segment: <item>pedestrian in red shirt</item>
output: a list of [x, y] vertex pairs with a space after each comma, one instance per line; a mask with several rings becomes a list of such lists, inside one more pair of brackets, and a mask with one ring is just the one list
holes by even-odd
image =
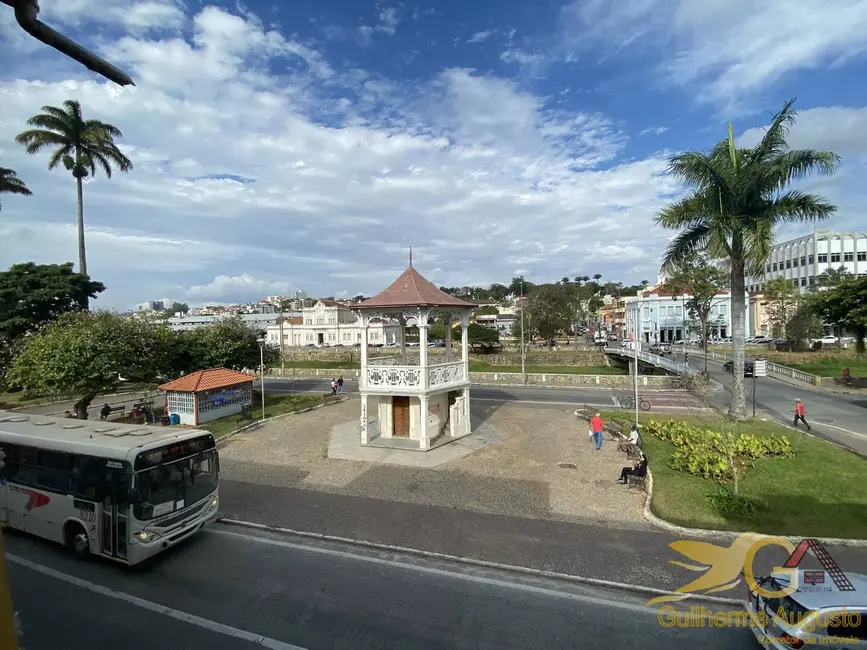
[[600, 413], [596, 413], [594, 417], [590, 421], [590, 425], [596, 448], [598, 451], [602, 445], [602, 432], [604, 429], [604, 422], [601, 417]]
[[795, 411], [793, 427], [797, 427], [799, 420], [802, 421], [809, 431], [811, 430], [811, 427], [805, 418], [805, 407], [803, 403], [800, 399], [796, 399]]

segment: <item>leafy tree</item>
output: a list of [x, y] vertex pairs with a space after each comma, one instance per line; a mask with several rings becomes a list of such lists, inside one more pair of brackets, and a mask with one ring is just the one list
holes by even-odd
[[800, 302], [800, 293], [794, 282], [783, 277], [778, 277], [765, 282], [762, 291], [764, 298], [763, 303], [766, 307], [769, 323], [771, 327], [772, 336], [776, 338], [787, 336], [786, 326], [794, 316]]
[[699, 322], [702, 335], [702, 343], [705, 355], [705, 366], [704, 371], [707, 376], [707, 356], [708, 322], [711, 309], [719, 291], [726, 287], [727, 281], [725, 276], [706, 254], [700, 253], [691, 253], [681, 258], [676, 267], [670, 268], [671, 276], [666, 285], [674, 293], [689, 295], [685, 306], [690, 315]]
[[494, 283], [489, 286], [488, 291], [489, 297], [499, 303], [504, 302], [508, 297], [510, 293], [509, 287], [499, 283]]
[[663, 268], [674, 268], [689, 254], [706, 249], [713, 258], [725, 260], [730, 269], [730, 284], [732, 296], [733, 359], [732, 394], [728, 415], [734, 419], [745, 419], [744, 359], [745, 273], [760, 275], [773, 245], [773, 230], [778, 223], [811, 222], [828, 218], [836, 211], [836, 207], [822, 198], [796, 190], [787, 190], [788, 185], [813, 173], [831, 175], [836, 171], [840, 159], [836, 154], [823, 151], [790, 149], [786, 141], [787, 131], [796, 118], [791, 99], [775, 117], [759, 143], [754, 148], [737, 148], [731, 123], [728, 128], [728, 138], [720, 142], [708, 153], [691, 151], [670, 158], [668, 171], [691, 190], [687, 196], [664, 209], [656, 218], [659, 225], [681, 231], [671, 242], [664, 256]]
[[[258, 368], [260, 361], [260, 347], [258, 341], [262, 333], [249, 326], [239, 317], [220, 319], [214, 324], [191, 330], [192, 366], [186, 370], [190, 371], [207, 368], [223, 367], [239, 369], [246, 368]], [[264, 360], [266, 366], [279, 360], [279, 349], [267, 346], [264, 350]]]
[[570, 327], [574, 319], [574, 299], [567, 287], [556, 284], [546, 284], [535, 287], [529, 297], [526, 309], [526, 315], [530, 329], [535, 330], [545, 340], [553, 339], [557, 333]]
[[16, 357], [9, 372], [9, 382], [42, 395], [79, 395], [74, 408], [77, 415], [84, 420], [89, 404], [100, 394], [117, 390], [121, 377], [136, 382], [155, 382], [163, 370], [161, 356], [157, 353], [164, 342], [164, 333], [147, 321], [119, 316], [111, 313], [78, 311], [63, 314], [27, 338], [20, 353]]
[[167, 311], [168, 311], [173, 315], [176, 313], [185, 313], [189, 312], [189, 307], [187, 303], [177, 302], [173, 302]]
[[832, 288], [838, 285], [844, 280], [852, 277], [843, 265], [838, 268], [829, 268], [816, 277], [815, 283], [811, 289], [814, 292], [828, 288]]
[[[0, 194], [14, 194], [30, 196], [32, 193], [27, 187], [22, 180], [19, 179], [15, 171], [8, 168], [0, 167]], [[2, 203], [0, 203], [0, 209], [2, 209]]]
[[480, 325], [476, 323], [470, 323], [468, 327], [468, 341], [471, 347], [476, 349], [481, 348], [490, 348], [496, 345], [500, 342], [500, 336], [497, 330]]
[[55, 169], [61, 162], [77, 181], [77, 215], [79, 262], [78, 272], [87, 275], [83, 203], [83, 178], [95, 177], [97, 165], [102, 169], [107, 177], [111, 179], [113, 166], [124, 172], [132, 170], [132, 163], [115, 144], [114, 139], [122, 136], [121, 131], [114, 126], [94, 119], [85, 120], [79, 102], [67, 99], [61, 108], [44, 105], [43, 112], [27, 120], [29, 125], [37, 128], [25, 131], [16, 136], [16, 142], [25, 146], [28, 154], [35, 154], [47, 148], [54, 149], [49, 161], [49, 169]]
[[477, 309], [474, 312], [475, 315], [498, 315], [499, 311], [496, 306], [488, 305], [489, 306], [484, 306]]
[[867, 336], [867, 277], [853, 278], [842, 280], [836, 287], [811, 294], [808, 299], [807, 303], [812, 311], [822, 317], [825, 321], [848, 329], [854, 333], [856, 338], [856, 349], [859, 354], [865, 354], [865, 336]]
[[89, 299], [106, 289], [102, 283], [89, 280], [87, 276], [74, 272], [72, 263], [53, 265], [37, 265], [30, 262], [11, 266], [8, 270], [0, 273], [0, 375], [8, 366], [15, 348], [24, 336], [35, 331], [42, 325], [67, 312], [83, 309]]
[[809, 339], [820, 337], [823, 333], [824, 329], [820, 319], [816, 315], [806, 304], [802, 303], [797, 308], [792, 316], [786, 324], [785, 330], [787, 338], [792, 344], [795, 351], [803, 349], [805, 341], [809, 341]]
[[522, 295], [527, 296], [531, 291], [535, 285], [524, 278], [524, 276], [518, 276], [511, 279], [509, 290], [512, 296], [518, 296]]

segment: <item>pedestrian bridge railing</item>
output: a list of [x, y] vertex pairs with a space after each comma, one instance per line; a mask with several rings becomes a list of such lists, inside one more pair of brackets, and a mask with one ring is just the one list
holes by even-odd
[[[767, 362], [767, 370], [769, 374], [792, 379], [814, 385], [820, 385], [820, 378], [815, 375], [793, 368], [771, 362]], [[711, 359], [726, 361], [732, 360], [732, 354], [715, 352], [709, 349], [706, 356]], [[699, 356], [704, 356], [704, 351], [696, 348], [693, 352]]]

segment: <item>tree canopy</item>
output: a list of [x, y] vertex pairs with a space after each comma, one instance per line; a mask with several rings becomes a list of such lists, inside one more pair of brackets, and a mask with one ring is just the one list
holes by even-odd
[[555, 337], [557, 333], [571, 327], [575, 318], [575, 304], [574, 295], [568, 286], [560, 284], [546, 284], [534, 287], [528, 298], [526, 308], [527, 329], [536, 331], [538, 335], [547, 340]]
[[480, 325], [476, 323], [469, 323], [467, 332], [469, 345], [475, 349], [482, 348], [491, 348], [500, 342], [500, 336], [497, 330]]
[[772, 336], [776, 338], [787, 337], [787, 326], [797, 311], [800, 300], [799, 290], [792, 280], [782, 277], [778, 277], [767, 281], [762, 287], [763, 299]]
[[810, 308], [827, 322], [838, 326], [847, 328], [855, 334], [857, 352], [862, 355], [865, 351], [865, 336], [867, 336], [867, 277], [851, 277], [838, 283], [835, 287], [813, 293], [809, 296], [808, 301]]

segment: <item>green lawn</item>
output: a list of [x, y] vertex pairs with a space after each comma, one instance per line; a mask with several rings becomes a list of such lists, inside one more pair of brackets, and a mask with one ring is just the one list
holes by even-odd
[[[795, 454], [790, 458], [758, 460], [739, 482], [740, 495], [749, 498], [760, 506], [754, 515], [743, 517], [723, 516], [709, 504], [706, 497], [718, 490], [718, 485], [711, 481], [670, 469], [667, 464], [674, 446], [648, 434], [643, 435], [643, 442], [654, 480], [652, 510], [658, 516], [670, 522], [689, 527], [735, 530], [777, 534], [852, 538], [867, 539], [867, 483], [863, 480], [867, 472], [867, 460], [833, 445], [779, 425], [760, 421], [749, 421], [736, 427], [726, 422], [728, 429], [763, 435], [775, 434], [788, 436]], [[714, 429], [714, 423], [707, 418], [684, 417], [678, 418], [693, 424]], [[624, 420], [623, 413], [611, 412], [608, 416]]]
[[[530, 373], [561, 374], [614, 375], [627, 374], [627, 369], [614, 366], [585, 366], [560, 365], [556, 366], [527, 366], [526, 371]], [[311, 369], [360, 369], [360, 362], [340, 362], [323, 359], [321, 360], [310, 360], [286, 361], [286, 368]], [[482, 361], [470, 360], [469, 365], [470, 372], [484, 372], [517, 373], [521, 372], [520, 366], [502, 365], [495, 365]]]
[[844, 368], [848, 367], [852, 377], [867, 377], [867, 356], [859, 356], [861, 357], [845, 358], [826, 358], [807, 363], [787, 364], [794, 368], [816, 375], [824, 377], [840, 377]]
[[35, 397], [31, 399], [26, 399], [27, 392], [23, 391], [16, 392], [0, 392], [0, 409], [10, 409], [22, 407], [34, 406], [51, 403], [51, 397]]
[[[266, 395], [265, 404], [265, 416], [268, 418], [324, 403], [325, 395], [306, 394], [298, 395]], [[253, 420], [245, 419], [239, 414], [229, 416], [200, 425], [199, 428], [207, 430], [214, 434], [215, 438], [219, 439], [239, 428], [262, 418], [261, 396], [256, 394], [253, 401]]]

